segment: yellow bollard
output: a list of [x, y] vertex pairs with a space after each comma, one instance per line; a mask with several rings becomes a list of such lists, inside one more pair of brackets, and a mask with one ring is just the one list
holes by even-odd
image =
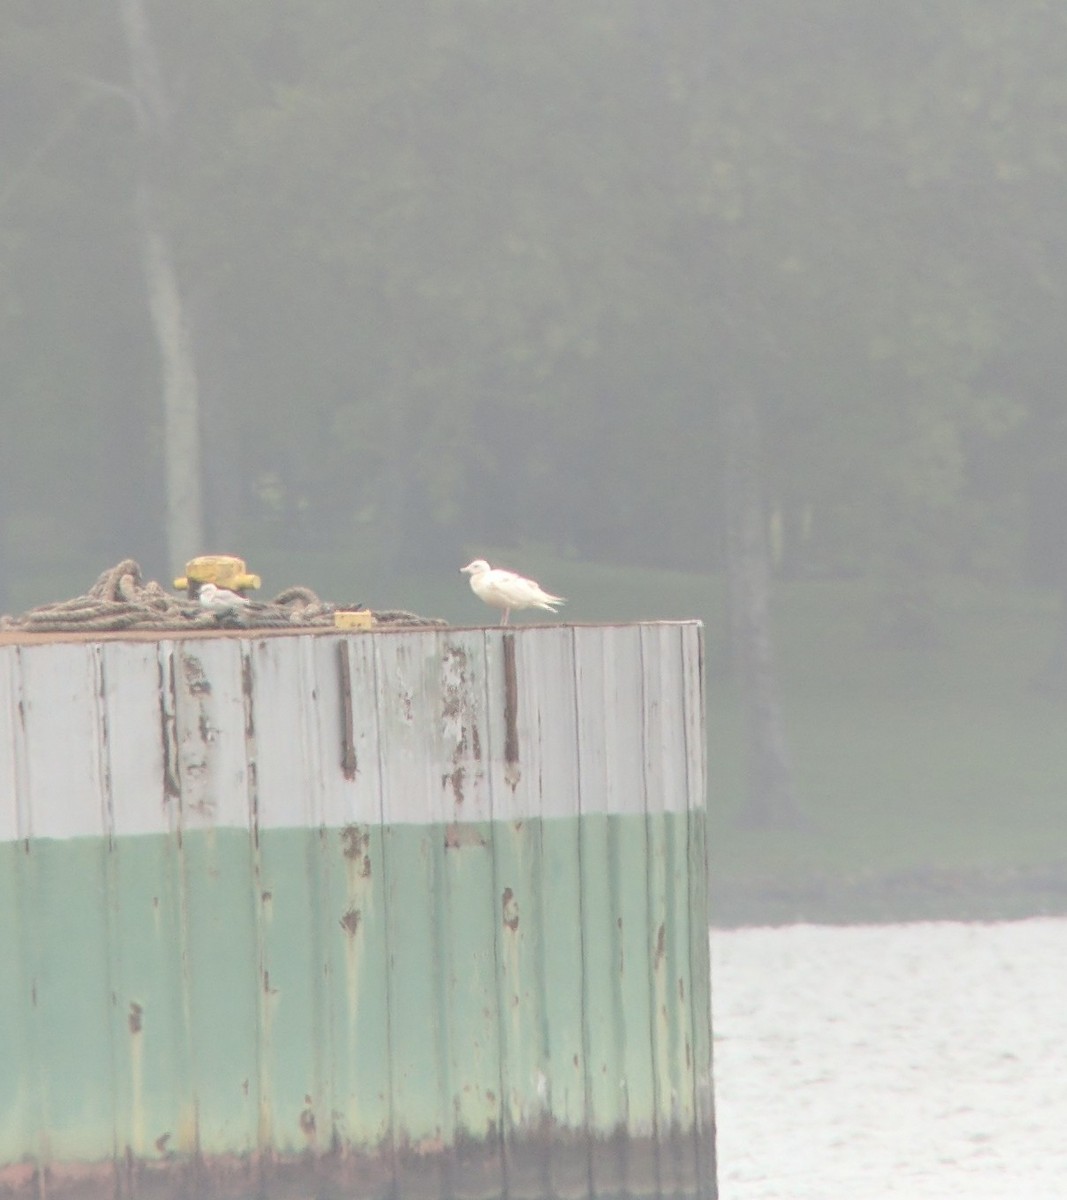
[[185, 576], [174, 579], [174, 587], [188, 591], [191, 598], [197, 594], [201, 585], [210, 582], [243, 595], [247, 590], [258, 589], [262, 584], [259, 576], [247, 572], [245, 561], [238, 557], [226, 555], [203, 555], [187, 562]]

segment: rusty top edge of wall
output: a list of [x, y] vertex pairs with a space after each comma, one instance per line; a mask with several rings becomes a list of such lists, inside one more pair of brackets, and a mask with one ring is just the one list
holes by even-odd
[[672, 626], [701, 626], [704, 622], [695, 618], [685, 619], [597, 622], [542, 623], [522, 625], [458, 625], [436, 626], [383, 625], [367, 630], [348, 630], [331, 627], [294, 627], [290, 629], [238, 629], [224, 628], [214, 629], [199, 627], [186, 630], [139, 630], [72, 632], [30, 632], [19, 630], [0, 631], [0, 646], [118, 641], [140, 642], [237, 638], [257, 640], [265, 638], [303, 636], [372, 636], [421, 632], [449, 633], [493, 630], [521, 634], [539, 630], [569, 628], [616, 628]]

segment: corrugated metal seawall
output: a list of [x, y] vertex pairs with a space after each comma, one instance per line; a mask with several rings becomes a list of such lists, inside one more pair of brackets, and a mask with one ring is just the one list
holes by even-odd
[[693, 622], [612, 627], [555, 627], [0, 645], [0, 1197], [207, 1197], [714, 1196], [715, 1178], [706, 903], [702, 630]]

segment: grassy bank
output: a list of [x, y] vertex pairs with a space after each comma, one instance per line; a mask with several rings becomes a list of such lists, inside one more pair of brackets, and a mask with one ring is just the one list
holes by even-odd
[[[880, 633], [878, 596], [861, 583], [798, 584], [781, 588], [777, 607], [778, 643], [798, 789], [812, 826], [803, 832], [746, 831], [741, 820], [740, 775], [729, 776], [721, 794], [723, 817], [714, 868], [726, 916], [750, 919], [993, 916], [1065, 908], [1067, 891], [1060, 881], [1067, 858], [1067, 703], [1040, 693], [1033, 685], [1055, 640], [1055, 612], [1047, 596], [992, 591], [946, 580], [938, 590], [934, 639], [922, 648], [892, 648]], [[729, 732], [736, 706], [710, 682], [714, 708], [709, 731], [713, 760], [728, 764], [738, 739]]]

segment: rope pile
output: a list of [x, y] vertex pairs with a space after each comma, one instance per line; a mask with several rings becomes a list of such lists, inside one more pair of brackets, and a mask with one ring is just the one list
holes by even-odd
[[[144, 582], [139, 564], [130, 558], [103, 572], [85, 595], [64, 601], [41, 605], [18, 616], [0, 615], [0, 631], [14, 630], [34, 633], [57, 632], [115, 632], [127, 630], [186, 631], [193, 629], [265, 629], [333, 627], [335, 611], [363, 611], [363, 605], [340, 605], [321, 601], [312, 589], [296, 586], [287, 588], [269, 601], [250, 601], [225, 612], [212, 611], [201, 606], [198, 601], [166, 592], [157, 581]], [[413, 626], [445, 626], [447, 622], [439, 618], [425, 618], [400, 609], [373, 612], [377, 624]]]

